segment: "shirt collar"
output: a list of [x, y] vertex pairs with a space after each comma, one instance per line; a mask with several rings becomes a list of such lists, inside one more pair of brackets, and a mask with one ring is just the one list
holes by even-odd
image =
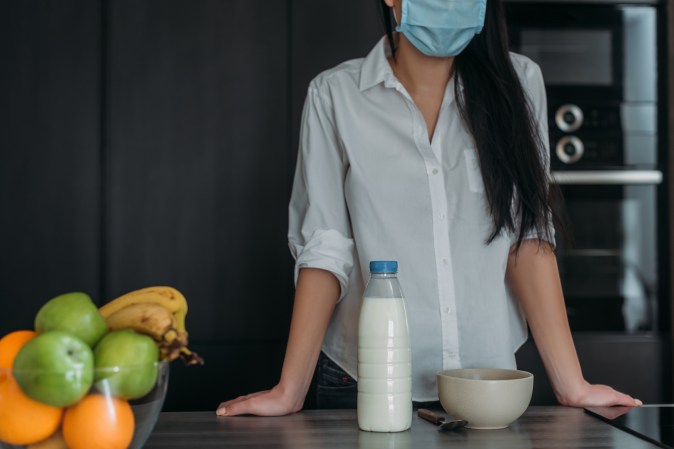
[[[365, 58], [361, 67], [359, 89], [362, 92], [384, 81], [385, 86], [395, 88], [399, 83], [393, 72], [387, 58], [391, 55], [390, 47], [386, 36], [384, 35]], [[452, 102], [454, 98], [454, 85], [456, 76], [454, 74], [450, 79], [447, 86], [443, 102], [443, 106]], [[458, 90], [463, 91], [462, 83], [459, 83]]]
[[382, 82], [395, 79], [391, 68], [387, 58], [390, 54], [390, 49], [386, 35], [380, 39], [380, 40], [365, 58], [361, 67], [359, 88], [361, 92], [370, 88]]

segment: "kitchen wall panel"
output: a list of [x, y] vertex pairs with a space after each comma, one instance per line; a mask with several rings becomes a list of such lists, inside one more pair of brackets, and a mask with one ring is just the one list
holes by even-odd
[[0, 167], [0, 329], [0, 335], [18, 328], [32, 328], [34, 316], [41, 304], [55, 295], [74, 290], [84, 291], [97, 298], [100, 292], [100, 202], [99, 135], [100, 63], [99, 55], [101, 20], [99, 3], [88, 0], [58, 1], [17, 0], [4, 2], [0, 19], [0, 152], [2, 156]]
[[185, 293], [192, 307], [187, 320], [194, 340], [275, 339], [285, 335], [292, 285], [291, 260], [286, 241], [287, 223], [286, 185], [291, 171], [288, 167], [286, 10], [285, 2], [217, 1], [157, 1], [119, 0], [110, 3], [109, 80], [108, 223], [108, 294], [112, 296], [149, 284], [171, 284]]
[[[292, 261], [287, 244], [287, 186], [293, 169], [288, 166], [287, 25], [287, 2], [250, 1], [115, 0], [109, 9], [108, 174], [106, 210], [109, 225], [107, 254], [108, 296], [153, 284], [171, 284], [187, 295], [190, 306], [187, 322], [194, 348], [207, 347], [205, 367], [175, 367], [166, 409], [214, 409], [219, 401], [260, 388], [269, 388], [277, 381], [289, 323], [293, 287]], [[199, 384], [204, 394], [193, 391]]]

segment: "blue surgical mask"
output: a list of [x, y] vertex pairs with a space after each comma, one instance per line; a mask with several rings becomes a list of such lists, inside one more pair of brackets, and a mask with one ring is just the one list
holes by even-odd
[[487, 0], [402, 0], [402, 18], [395, 30], [403, 33], [408, 40], [420, 51], [428, 56], [443, 57], [455, 56], [462, 52], [476, 34], [480, 33], [483, 27]]

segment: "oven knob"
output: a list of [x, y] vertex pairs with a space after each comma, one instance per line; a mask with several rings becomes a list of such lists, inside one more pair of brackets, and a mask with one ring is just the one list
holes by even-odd
[[555, 115], [555, 123], [561, 131], [568, 132], [572, 132], [577, 130], [582, 126], [584, 118], [583, 112], [578, 106], [571, 104], [566, 104], [559, 107]]
[[567, 164], [571, 164], [577, 162], [583, 156], [584, 150], [583, 142], [578, 138], [574, 136], [564, 136], [556, 143], [556, 154], [561, 161]]

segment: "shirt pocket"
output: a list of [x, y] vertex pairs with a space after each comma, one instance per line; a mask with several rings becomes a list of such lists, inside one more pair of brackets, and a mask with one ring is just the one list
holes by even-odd
[[474, 193], [484, 193], [484, 186], [481, 172], [477, 156], [474, 149], [464, 149], [464, 156], [469, 188], [470, 191]]

